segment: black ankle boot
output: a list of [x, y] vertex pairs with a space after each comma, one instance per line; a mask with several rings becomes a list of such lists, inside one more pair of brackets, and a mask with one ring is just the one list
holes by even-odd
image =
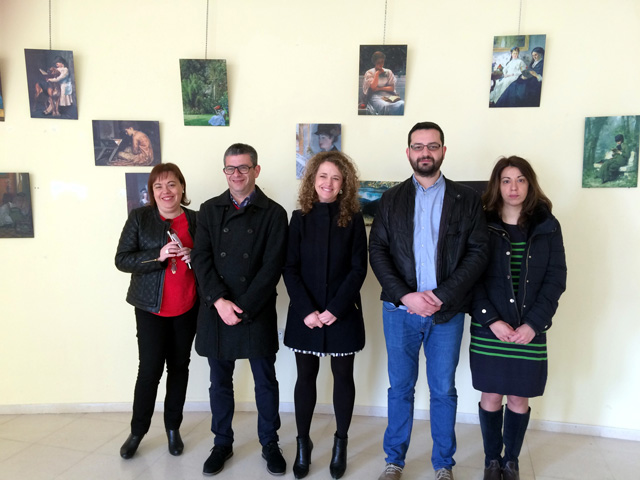
[[309, 436], [304, 437], [297, 437], [297, 452], [293, 467], [293, 472], [296, 479], [301, 479], [307, 476], [311, 462], [311, 453], [313, 448], [313, 444]]
[[176, 430], [166, 430], [168, 441], [168, 449], [170, 454], [174, 456], [178, 456], [182, 453], [184, 448], [184, 444], [181, 438], [179, 430], [175, 429]]
[[345, 473], [347, 465], [347, 450], [348, 438], [339, 438], [336, 433], [334, 436], [334, 444], [332, 452], [332, 457], [330, 465], [330, 473], [333, 479], [340, 479]]
[[138, 435], [130, 434], [120, 449], [120, 453], [121, 457], [125, 459], [129, 459], [133, 457], [138, 448], [141, 441], [144, 435]]

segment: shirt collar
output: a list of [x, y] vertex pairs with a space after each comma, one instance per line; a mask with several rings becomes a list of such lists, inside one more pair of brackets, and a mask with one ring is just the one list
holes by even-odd
[[411, 177], [413, 183], [415, 187], [421, 191], [426, 192], [426, 191], [440, 187], [444, 182], [444, 178], [443, 174], [439, 171], [439, 178], [430, 187], [426, 188], [423, 187], [417, 180], [415, 176], [415, 174]]

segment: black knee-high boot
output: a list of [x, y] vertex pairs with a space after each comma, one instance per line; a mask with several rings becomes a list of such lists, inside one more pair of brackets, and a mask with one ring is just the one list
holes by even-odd
[[503, 433], [505, 449], [505, 453], [503, 463], [503, 480], [519, 480], [519, 473], [518, 458], [520, 454], [524, 439], [525, 434], [529, 421], [531, 408], [525, 414], [521, 414], [513, 412], [507, 406], [504, 416], [504, 433]]
[[501, 480], [501, 474], [502, 460], [501, 456], [503, 445], [502, 424], [503, 426], [503, 409], [502, 405], [499, 411], [491, 412], [482, 409], [479, 404], [479, 417], [485, 455], [485, 465], [484, 480]]

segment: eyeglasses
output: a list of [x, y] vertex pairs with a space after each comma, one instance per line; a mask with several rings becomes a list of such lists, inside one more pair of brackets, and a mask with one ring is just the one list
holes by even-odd
[[414, 144], [410, 145], [410, 147], [413, 151], [418, 152], [422, 152], [425, 147], [430, 151], [436, 151], [438, 150], [443, 146], [437, 143], [433, 143], [427, 144], [428, 145], [417, 143], [419, 144]]
[[238, 165], [240, 166], [227, 166], [223, 168], [223, 172], [228, 175], [232, 175], [234, 174], [236, 169], [238, 170], [240, 174], [247, 174], [251, 168], [254, 168], [254, 166], [242, 165]]

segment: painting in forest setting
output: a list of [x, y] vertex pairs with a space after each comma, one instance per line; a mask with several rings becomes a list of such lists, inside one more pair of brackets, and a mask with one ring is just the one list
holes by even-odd
[[180, 59], [180, 69], [184, 126], [229, 126], [229, 108], [226, 60], [208, 60]]
[[640, 141], [640, 116], [611, 116], [607, 117], [586, 117], [585, 122], [585, 128], [582, 184], [583, 188], [630, 188], [637, 187], [638, 167], [638, 149]]

